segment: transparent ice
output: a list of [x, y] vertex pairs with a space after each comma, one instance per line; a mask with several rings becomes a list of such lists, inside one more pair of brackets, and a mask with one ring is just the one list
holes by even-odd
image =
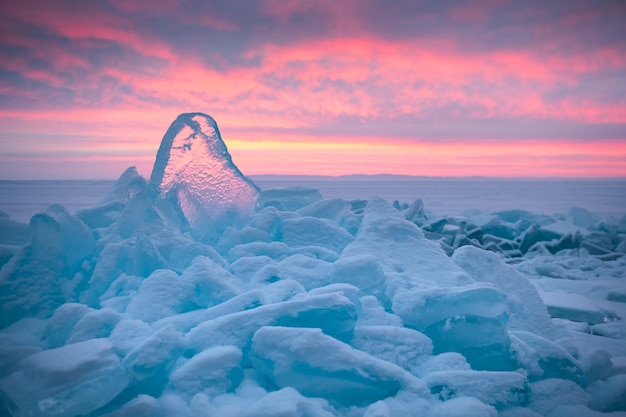
[[222, 232], [225, 226], [240, 216], [248, 216], [254, 208], [259, 190], [251, 181], [244, 176], [234, 164], [222, 139], [216, 121], [209, 116], [201, 113], [186, 113], [179, 116], [171, 125], [164, 136], [160, 145], [150, 179], [150, 185], [159, 191], [157, 205], [166, 216], [181, 216], [177, 219], [187, 224], [197, 237], [204, 239], [215, 240], [216, 234]]

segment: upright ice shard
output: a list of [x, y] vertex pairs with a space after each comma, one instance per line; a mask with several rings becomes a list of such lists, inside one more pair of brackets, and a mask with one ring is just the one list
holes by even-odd
[[214, 242], [227, 226], [252, 213], [259, 190], [252, 182], [243, 175], [233, 162], [221, 137], [215, 120], [209, 116], [201, 113], [186, 113], [178, 116], [166, 132], [159, 148], [149, 183], [157, 192], [156, 206], [162, 216], [189, 228], [196, 238], [209, 242]]

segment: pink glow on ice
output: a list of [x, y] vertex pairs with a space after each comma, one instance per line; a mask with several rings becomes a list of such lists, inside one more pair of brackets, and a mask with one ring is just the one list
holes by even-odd
[[211, 117], [198, 113], [181, 114], [172, 124], [164, 136], [156, 158], [149, 182], [160, 191], [160, 197], [169, 203], [177, 205], [191, 228], [200, 238], [212, 232], [226, 220], [232, 221], [233, 217], [248, 216], [253, 212], [258, 190], [237, 168], [233, 163], [225, 145], [220, 136], [217, 125]]

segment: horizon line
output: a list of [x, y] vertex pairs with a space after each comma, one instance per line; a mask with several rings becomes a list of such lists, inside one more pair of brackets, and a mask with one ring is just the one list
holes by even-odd
[[[418, 179], [427, 180], [448, 179], [469, 180], [473, 179], [482, 180], [539, 180], [567, 180], [590, 181], [626, 181], [626, 176], [603, 176], [579, 177], [557, 176], [508, 176], [462, 175], [451, 176], [431, 175], [419, 175], [401, 174], [381, 173], [373, 174], [356, 173], [352, 174], [330, 175], [302, 174], [257, 174], [243, 175], [251, 179], [264, 180], [269, 180], [281, 178], [304, 179], [342, 179], [365, 180], [370, 179], [377, 180], [391, 177], [397, 179]], [[100, 181], [114, 182], [118, 180], [119, 176], [112, 178], [86, 178], [82, 179], [74, 178], [0, 178], [0, 181], [7, 182], [13, 181], [17, 182], [34, 181]]]

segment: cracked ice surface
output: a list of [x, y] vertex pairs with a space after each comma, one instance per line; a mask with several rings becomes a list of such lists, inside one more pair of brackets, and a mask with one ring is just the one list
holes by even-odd
[[163, 137], [151, 175], [150, 184], [158, 190], [157, 206], [164, 217], [177, 222], [187, 223], [192, 232], [201, 239], [208, 240], [220, 233], [228, 224], [252, 213], [259, 189], [244, 176], [234, 164], [222, 139], [215, 120], [209, 116], [201, 113], [185, 113], [177, 117]]

